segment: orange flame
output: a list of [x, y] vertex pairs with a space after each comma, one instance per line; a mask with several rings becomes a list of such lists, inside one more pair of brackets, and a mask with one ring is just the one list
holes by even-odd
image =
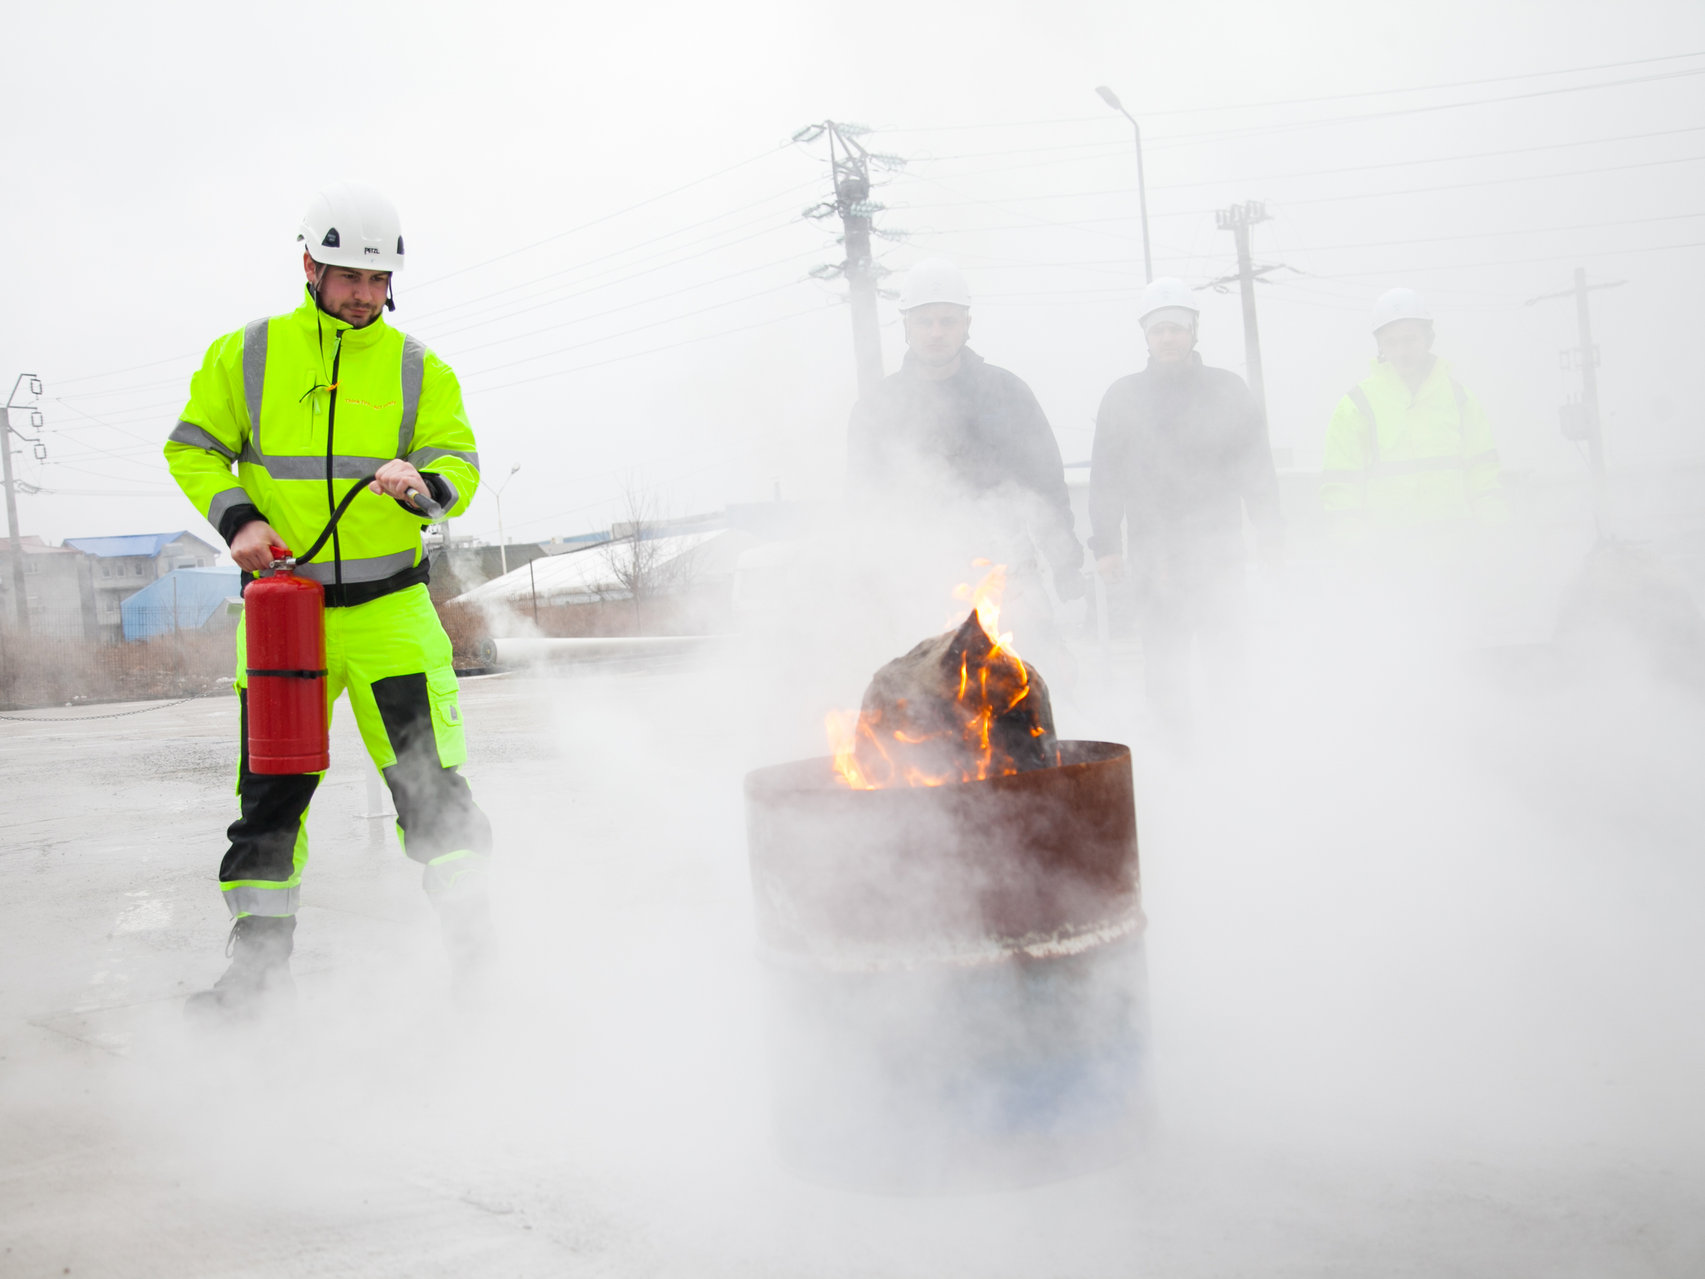
[[[1006, 583], [1005, 566], [978, 559], [973, 566], [988, 569], [975, 587], [963, 583], [953, 591], [954, 598], [971, 605], [991, 646], [986, 658], [973, 665], [969, 654], [962, 656], [955, 702], [962, 720], [956, 729], [920, 734], [881, 725], [881, 711], [831, 711], [826, 724], [838, 780], [852, 789], [874, 789], [892, 786], [933, 787], [956, 781], [965, 782], [1016, 773], [1018, 768], [1008, 756], [997, 757], [990, 738], [994, 722], [1019, 706], [1029, 694], [1029, 671], [1012, 647], [1012, 636], [999, 630], [1000, 602]], [[948, 773], [932, 774], [890, 752], [889, 743], [915, 747], [935, 740], [947, 742], [956, 737], [968, 749], [969, 762]], [[960, 626], [962, 614], [951, 619], [949, 626]], [[1030, 730], [1037, 737], [1045, 731], [1039, 724]]]

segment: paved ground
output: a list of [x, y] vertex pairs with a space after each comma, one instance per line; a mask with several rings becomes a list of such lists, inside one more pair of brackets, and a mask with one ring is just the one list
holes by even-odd
[[[1139, 779], [1153, 1002], [1155, 1130], [1119, 1169], [1022, 1192], [915, 1200], [846, 1194], [805, 1185], [777, 1166], [769, 1147], [738, 782], [747, 767], [812, 752], [826, 701], [856, 699], [859, 656], [827, 672], [799, 645], [656, 669], [609, 668], [471, 680], [464, 690], [474, 784], [501, 842], [506, 996], [479, 1022], [454, 1013], [417, 871], [368, 820], [352, 725], [339, 711], [332, 770], [315, 805], [297, 965], [303, 997], [294, 1023], [212, 1042], [185, 1031], [179, 1001], [219, 972], [226, 925], [213, 880], [230, 807], [232, 704], [219, 698], [104, 720], [65, 710], [0, 722], [5, 824], [0, 846], [0, 1276], [918, 1276], [1690, 1276], [1705, 1272], [1705, 1028], [1701, 755], [1705, 726], [1697, 705], [1656, 687], [1605, 684], [1511, 696], [1444, 670], [1375, 671], [1296, 635], [1294, 651], [1272, 653], [1258, 709], [1240, 743], [1214, 738], [1182, 766], [1141, 749]], [[1128, 671], [1110, 679], [1089, 653], [1077, 687], [1057, 679], [1062, 731], [1145, 742]]]

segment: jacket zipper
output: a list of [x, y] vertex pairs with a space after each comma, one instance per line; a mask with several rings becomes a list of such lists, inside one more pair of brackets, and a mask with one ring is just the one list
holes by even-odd
[[[335, 413], [337, 400], [341, 351], [341, 330], [334, 334], [334, 355], [329, 396], [325, 475], [328, 506], [328, 519], [336, 507], [336, 500], [334, 485], [334, 447]], [[332, 545], [334, 560], [334, 584], [341, 588], [341, 553], [338, 530], [334, 528], [332, 532]]]

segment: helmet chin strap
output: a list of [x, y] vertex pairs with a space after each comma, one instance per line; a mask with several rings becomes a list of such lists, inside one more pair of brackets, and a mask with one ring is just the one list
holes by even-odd
[[[330, 269], [328, 265], [316, 261], [316, 272], [310, 289], [318, 308], [322, 311], [326, 311], [321, 296], [321, 291], [324, 279]], [[396, 308], [392, 286], [392, 276], [388, 275], [386, 281], [386, 296], [384, 305], [386, 310], [394, 312]]]

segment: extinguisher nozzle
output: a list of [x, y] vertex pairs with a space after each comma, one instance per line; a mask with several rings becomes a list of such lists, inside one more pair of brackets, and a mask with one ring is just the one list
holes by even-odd
[[416, 490], [410, 489], [407, 495], [409, 502], [424, 515], [435, 520], [442, 519], [444, 515], [444, 509], [427, 494]]

